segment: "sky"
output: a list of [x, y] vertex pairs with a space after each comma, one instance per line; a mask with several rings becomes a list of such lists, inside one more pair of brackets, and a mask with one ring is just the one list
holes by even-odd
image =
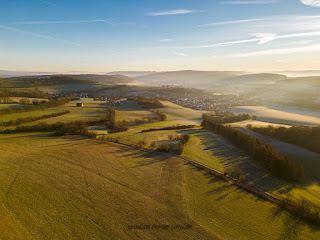
[[172, 71], [176, 70], [255, 71], [320, 70], [320, 0], [155, 0], [0, 0], [0, 70], [58, 72], [97, 72], [101, 73], [113, 71]]

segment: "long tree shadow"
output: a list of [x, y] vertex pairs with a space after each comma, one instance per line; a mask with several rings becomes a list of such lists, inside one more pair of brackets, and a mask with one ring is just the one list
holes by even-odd
[[[266, 170], [261, 166], [254, 161], [248, 154], [222, 137], [210, 131], [202, 129], [188, 129], [179, 131], [180, 134], [187, 134], [194, 135], [200, 139], [201, 143], [204, 147], [204, 151], [209, 151], [212, 156], [219, 159], [219, 162], [224, 165], [228, 173], [232, 176], [234, 171], [241, 171], [245, 178], [245, 182], [249, 183], [255, 186], [264, 191], [271, 192], [280, 189], [282, 190], [282, 193], [289, 192], [293, 188], [292, 184], [283, 180], [270, 176]], [[209, 161], [211, 159], [205, 159]]]
[[320, 230], [320, 227], [314, 225], [305, 221], [297, 216], [294, 215], [286, 212], [285, 210], [278, 206], [275, 206], [271, 212], [271, 217], [273, 220], [280, 217], [283, 221], [283, 224], [284, 228], [280, 238], [278, 239], [295, 239], [299, 238], [301, 232], [306, 230], [304, 229], [308, 228], [311, 232], [317, 232], [317, 234]]

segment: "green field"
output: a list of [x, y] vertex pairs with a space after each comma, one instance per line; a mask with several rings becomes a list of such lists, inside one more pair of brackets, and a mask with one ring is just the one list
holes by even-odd
[[186, 164], [185, 169], [186, 190], [189, 206], [189, 211], [192, 217], [200, 224], [204, 227], [217, 233], [224, 239], [295, 239], [320, 239], [320, 229], [309, 225], [272, 204], [260, 199], [206, 173]]
[[[275, 206], [211, 176], [189, 165], [184, 165], [181, 160], [173, 157], [146, 152], [111, 143], [79, 137], [50, 137], [46, 134], [31, 133], [27, 134], [0, 135], [1, 154], [0, 175], [1, 216], [0, 225], [0, 238], [5, 239], [169, 239], [286, 239], [318, 239], [320, 232], [318, 228], [314, 228], [282, 211]], [[171, 229], [167, 230], [151, 229], [138, 230], [128, 229], [129, 225], [168, 225], [172, 228], [178, 225], [185, 226], [191, 224], [192, 228], [183, 230]]]
[[[65, 105], [57, 107], [52, 108], [48, 108], [44, 110], [33, 111], [31, 112], [26, 112], [10, 114], [3, 115], [0, 120], [6, 122], [20, 118], [33, 117], [38, 117], [49, 114], [56, 113], [68, 110], [71, 112], [65, 115], [60, 116], [41, 120], [26, 124], [31, 125], [35, 124], [39, 122], [45, 122], [51, 124], [61, 121], [62, 122], [80, 120], [101, 119], [105, 118], [106, 115], [107, 105], [104, 101], [95, 101], [89, 98], [83, 98], [77, 101], [72, 101]], [[76, 104], [80, 102], [84, 103], [84, 107], [76, 107]]]
[[[215, 239], [214, 235], [202, 228], [188, 216], [184, 200], [183, 179], [183, 165], [180, 160], [170, 157], [152, 154], [113, 144], [77, 137], [52, 138], [46, 135], [33, 133], [34, 134], [6, 135], [0, 135], [1, 154], [0, 175], [1, 216], [0, 225], [0, 239], [7, 239]], [[192, 229], [178, 230], [174, 229], [164, 230], [157, 229], [145, 230], [128, 230], [129, 225], [168, 225], [172, 228], [177, 225], [192, 225]]]
[[154, 117], [157, 115], [146, 109], [142, 108], [137, 102], [138, 101], [135, 101], [123, 99], [122, 102], [121, 100], [122, 105], [115, 108], [116, 112], [116, 121], [121, 121], [123, 120], [132, 121], [136, 119], [141, 119], [150, 117]]
[[21, 104], [0, 104], [0, 110], [3, 109], [5, 109], [15, 107], [21, 106]]

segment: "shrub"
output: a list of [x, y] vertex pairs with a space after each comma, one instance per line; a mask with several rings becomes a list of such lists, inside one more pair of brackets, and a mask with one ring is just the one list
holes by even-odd
[[183, 153], [184, 145], [182, 144], [176, 144], [174, 149], [175, 153], [178, 153], [176, 154], [181, 155]]
[[147, 144], [145, 140], [140, 140], [137, 145], [138, 145], [138, 147], [142, 148], [143, 147]]
[[162, 143], [157, 147], [157, 151], [162, 152], [169, 152], [170, 148], [169, 150], [169, 145], [166, 143]]
[[155, 141], [152, 141], [150, 144], [150, 148], [153, 149], [155, 149], [156, 145]]

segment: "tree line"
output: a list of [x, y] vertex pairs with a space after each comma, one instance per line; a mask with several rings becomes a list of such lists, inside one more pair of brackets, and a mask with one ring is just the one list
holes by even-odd
[[120, 124], [116, 122], [115, 114], [115, 110], [113, 105], [109, 103], [109, 106], [107, 110], [105, 123], [105, 127], [108, 128], [108, 133], [115, 133], [125, 131], [129, 130], [127, 129], [129, 128], [125, 126], [120, 123]]
[[70, 113], [70, 111], [68, 110], [60, 112], [50, 114], [39, 116], [41, 117], [33, 117], [19, 118], [15, 120], [10, 120], [7, 126], [15, 126], [19, 125], [23, 123], [28, 123], [36, 121], [53, 117], [56, 117], [64, 115]]
[[252, 119], [256, 120], [256, 116], [252, 116], [252, 117], [248, 114], [235, 114], [229, 111], [215, 111], [214, 115], [213, 113], [210, 114], [210, 118], [215, 121], [213, 122], [220, 123], [229, 123], [242, 121]]
[[70, 98], [67, 98], [63, 97], [55, 100], [52, 99], [52, 100], [44, 102], [34, 105], [27, 105], [19, 107], [2, 109], [0, 110], [0, 114], [9, 114], [23, 112], [31, 111], [42, 110], [48, 108], [56, 107], [64, 105], [70, 102]]
[[133, 100], [137, 100], [138, 104], [143, 106], [145, 108], [165, 108], [165, 106], [157, 99], [153, 98], [149, 98], [142, 96], [138, 96], [137, 99], [135, 99]]
[[41, 122], [35, 125], [29, 126], [23, 126], [25, 125], [15, 127], [14, 129], [5, 129], [1, 131], [0, 132], [2, 134], [18, 133], [31, 132], [48, 132], [55, 131], [54, 135], [58, 136], [68, 134], [82, 135], [94, 138], [97, 136], [94, 132], [89, 132], [88, 127], [88, 125], [95, 124], [96, 124], [101, 121], [97, 120], [93, 120], [91, 121], [76, 121], [64, 123], [65, 122], [59, 122], [52, 124], [48, 124], [44, 122]]
[[0, 89], [0, 97], [2, 98], [2, 102], [4, 98], [13, 97], [21, 97], [38, 98], [49, 98], [49, 94], [39, 90], [40, 89], [36, 88], [33, 90], [18, 90], [4, 89]]
[[161, 121], [165, 121], [167, 118], [166, 114], [165, 114], [162, 112], [158, 110], [152, 110], [151, 112], [155, 113], [159, 118]]
[[274, 175], [286, 179], [291, 180], [295, 180], [304, 177], [304, 168], [302, 164], [291, 161], [286, 155], [280, 154], [274, 150], [271, 146], [257, 139], [252, 136], [234, 128], [230, 126], [225, 126], [219, 123], [216, 123], [214, 118], [209, 114], [203, 114], [203, 120], [201, 124], [205, 129], [209, 129], [231, 141], [234, 144], [248, 153], [252, 158], [260, 163]]
[[172, 126], [160, 128], [155, 128], [145, 129], [141, 131], [142, 133], [145, 132], [157, 131], [168, 130], [176, 130], [183, 129], [192, 128], [195, 126], [193, 125], [181, 125], [179, 126]]
[[316, 127], [300, 126], [293, 126], [289, 128], [281, 127], [274, 127], [270, 125], [267, 127], [253, 127], [249, 123], [246, 127], [249, 129], [261, 134], [269, 136], [291, 144], [297, 145], [305, 148], [311, 151], [315, 152], [320, 153], [320, 126]]

